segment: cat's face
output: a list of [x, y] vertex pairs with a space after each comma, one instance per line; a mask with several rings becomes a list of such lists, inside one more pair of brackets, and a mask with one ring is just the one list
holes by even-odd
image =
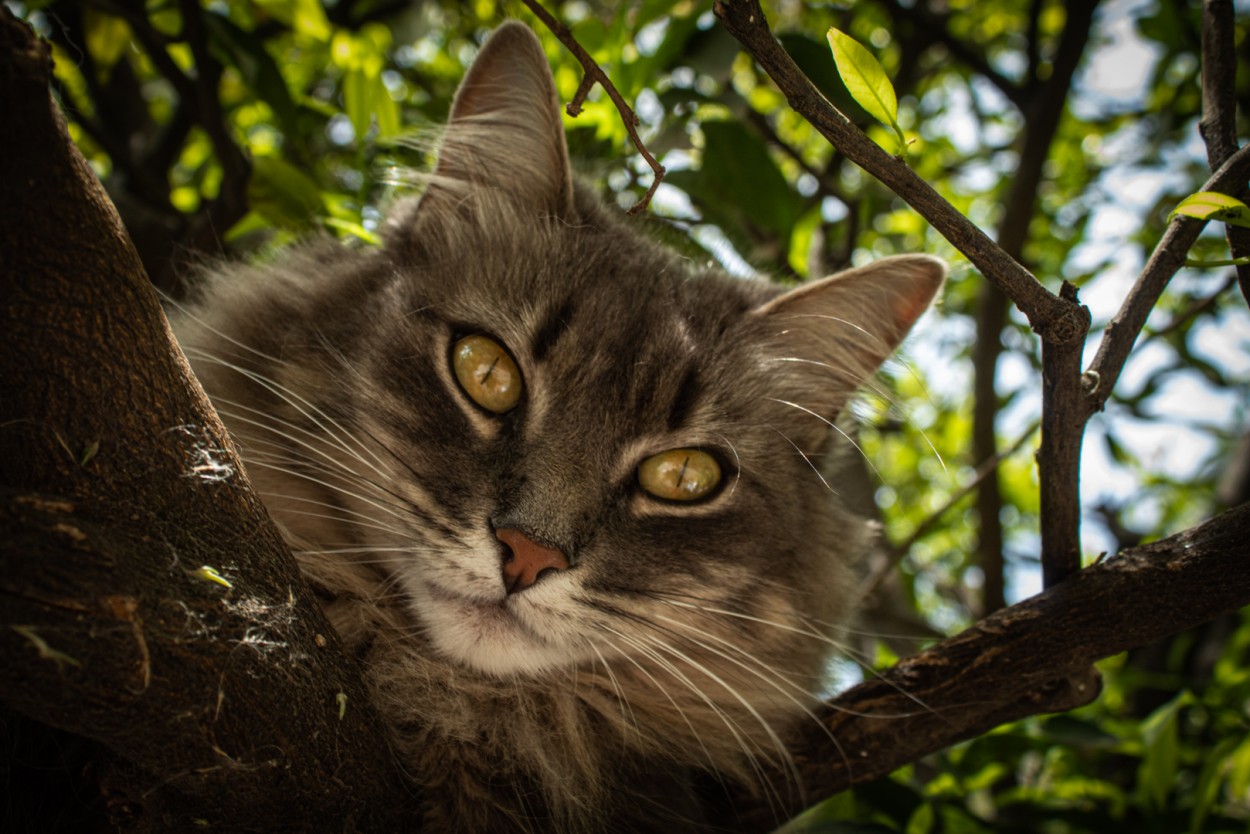
[[[800, 629], [799, 615], [827, 613], [811, 592], [842, 602], [847, 555], [830, 536], [829, 492], [813, 469], [829, 429], [785, 380], [783, 344], [766, 345], [785, 326], [757, 313], [776, 291], [718, 274], [691, 275], [682, 263], [615, 227], [570, 226], [508, 212], [506, 223], [476, 232], [476, 244], [459, 254], [455, 271], [412, 263], [402, 268], [385, 316], [370, 323], [375, 332], [356, 386], [354, 421], [385, 450], [375, 478], [391, 486], [408, 508], [387, 521], [394, 535], [369, 536], [379, 545], [409, 554], [391, 567], [437, 649], [491, 674], [536, 673], [663, 638], [679, 621], [710, 628], [689, 606], [711, 607]], [[520, 530], [530, 541], [563, 554], [529, 586], [509, 594], [509, 564], [527, 557], [500, 539], [499, 530]]]
[[945, 272], [937, 261], [919, 256], [892, 259], [789, 292], [688, 265], [573, 186], [549, 70], [533, 34], [513, 24], [492, 36], [459, 92], [437, 168], [421, 201], [393, 213], [385, 248], [368, 254], [323, 250], [293, 256], [252, 287], [220, 289], [203, 314], [234, 336], [206, 335], [190, 351], [271, 510], [292, 536], [308, 574], [328, 588], [352, 565], [378, 576], [378, 598], [400, 596], [413, 625], [409, 634], [443, 657], [488, 676], [540, 676], [552, 670], [602, 666], [610, 677], [647, 678], [662, 692], [677, 684], [705, 700], [791, 701], [814, 684], [832, 625], [845, 619], [862, 528], [837, 507], [837, 485], [822, 477], [836, 414], [929, 304]]

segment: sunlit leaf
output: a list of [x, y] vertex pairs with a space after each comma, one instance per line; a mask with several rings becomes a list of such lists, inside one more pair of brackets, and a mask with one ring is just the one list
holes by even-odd
[[213, 36], [230, 57], [231, 62], [260, 98], [272, 108], [285, 134], [294, 135], [298, 134], [297, 117], [297, 108], [281, 72], [277, 64], [265, 48], [265, 42], [255, 34], [241, 29], [224, 16], [206, 12], [204, 19]]
[[840, 75], [848, 90], [857, 103], [881, 123], [894, 130], [898, 138], [900, 154], [905, 148], [906, 142], [897, 118], [897, 99], [893, 86], [879, 62], [870, 52], [848, 35], [833, 27], [829, 28], [827, 38]]
[[1233, 225], [1250, 228], [1250, 208], [1235, 198], [1215, 192], [1197, 192], [1181, 201], [1169, 216], [1169, 220], [1182, 215], [1204, 220], [1217, 220]]
[[342, 84], [343, 103], [344, 109], [353, 127], [358, 142], [367, 134], [372, 121], [374, 95], [379, 82], [369, 78], [362, 69], [352, 69], [345, 74]]
[[318, 0], [254, 0], [254, 2], [272, 16], [301, 34], [319, 41], [328, 40], [331, 34], [331, 28], [324, 10]]

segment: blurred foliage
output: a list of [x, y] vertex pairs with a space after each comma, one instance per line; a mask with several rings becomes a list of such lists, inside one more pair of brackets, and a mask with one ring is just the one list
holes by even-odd
[[[57, 89], [76, 141], [113, 195], [155, 281], [175, 295], [178, 256], [213, 249], [192, 233], [207, 223], [210, 240], [256, 256], [297, 236], [322, 230], [363, 245], [375, 241], [387, 200], [405, 189], [404, 169], [424, 166], [459, 79], [481, 39], [505, 17], [522, 17], [542, 36], [563, 100], [571, 100], [583, 74], [571, 55], [520, 3], [371, 0], [30, 0], [18, 6], [54, 44]], [[896, 196], [840, 156], [802, 119], [714, 20], [710, 0], [553, 1], [548, 4], [636, 107], [646, 144], [671, 170], [652, 207], [657, 234], [733, 271], [798, 281], [883, 255], [921, 250], [944, 256], [954, 267], [944, 300], [858, 409], [861, 445], [873, 468], [886, 539], [902, 542], [971, 477], [970, 355], [976, 339], [1001, 339], [1006, 349], [997, 374], [1001, 448], [1032, 432], [1040, 410], [1039, 344], [1017, 315], [1002, 333], [975, 333], [974, 314], [984, 281]], [[824, 804], [804, 831], [1245, 832], [1250, 816], [1249, 624], [1230, 620], [1105, 664], [1106, 692], [1097, 703], [1076, 712], [1006, 727]], [[1196, 128], [1200, 113], [1200, 4], [1174, 0], [1105, 0], [1047, 158], [1024, 251], [1026, 263], [1051, 290], [1073, 281], [1094, 312], [1096, 341], [1181, 198], [1199, 189], [1209, 170]], [[833, 25], [870, 49], [896, 87], [910, 165], [958, 209], [987, 230], [1000, 219], [1020, 161], [1024, 95], [1046, 79], [1068, 16], [1058, 0], [776, 2], [767, 9], [783, 45], [826, 97], [886, 148], [894, 136], [852, 101], [834, 66], [825, 34]], [[1217, 494], [1218, 480], [1241, 458], [1250, 396], [1250, 316], [1226, 270], [1193, 270], [1178, 276], [1156, 309], [1110, 404], [1087, 433], [1084, 484], [1088, 556], [1182, 529], [1245, 497], [1245, 483]], [[981, 579], [971, 562], [977, 520], [965, 498], [909, 549], [898, 573], [899, 595], [942, 632], [967, 624]], [[622, 207], [634, 204], [651, 181], [608, 97], [595, 89], [580, 116], [565, 121], [575, 165]], [[1010, 597], [1037, 588], [1037, 471], [1023, 451], [1001, 464]], [[1241, 138], [1250, 101], [1250, 24], [1243, 6], [1236, 33]], [[1221, 229], [1212, 228], [1191, 256], [1227, 258]]]

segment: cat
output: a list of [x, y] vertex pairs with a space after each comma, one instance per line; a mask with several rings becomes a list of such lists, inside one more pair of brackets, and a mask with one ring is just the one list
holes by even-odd
[[837, 629], [851, 614], [856, 561], [868, 539], [866, 523], [846, 511], [824, 473], [839, 441], [834, 419], [930, 304], [944, 279], [945, 267], [929, 255], [898, 256], [789, 290], [696, 266], [655, 242], [572, 177], [554, 83], [538, 39], [526, 26], [509, 21], [488, 38], [457, 92], [435, 166], [419, 197], [389, 211], [381, 246], [354, 249], [326, 240], [297, 246], [268, 265], [218, 267], [175, 328], [188, 357], [240, 449], [247, 471], [345, 644], [358, 657], [404, 772], [419, 786], [426, 831], [677, 831], [700, 828], [695, 780], [754, 782], [764, 762], [785, 763], [785, 738], [816, 706]]

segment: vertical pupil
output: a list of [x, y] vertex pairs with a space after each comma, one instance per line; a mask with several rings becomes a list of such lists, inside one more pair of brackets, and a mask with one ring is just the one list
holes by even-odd
[[682, 484], [685, 480], [686, 471], [690, 461], [690, 457], [687, 455], [684, 459], [678, 472], [675, 487], [680, 489]]
[[496, 355], [479, 382], [483, 386], [487, 384], [496, 367], [500, 360], [500, 355]]

